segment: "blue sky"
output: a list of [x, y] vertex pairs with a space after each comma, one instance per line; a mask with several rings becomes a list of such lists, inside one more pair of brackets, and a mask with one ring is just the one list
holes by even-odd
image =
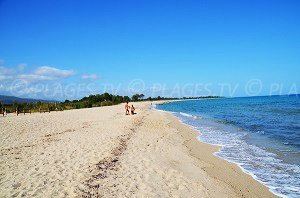
[[299, 93], [300, 85], [300, 2], [296, 0], [248, 1], [219, 1], [215, 0], [197, 1], [78, 1], [0, 0], [0, 94], [16, 95], [26, 97], [60, 99], [71, 98], [79, 98], [85, 95], [107, 91], [124, 95], [142, 92], [149, 96], [161, 95], [168, 96], [186, 96], [215, 95], [238, 96]]

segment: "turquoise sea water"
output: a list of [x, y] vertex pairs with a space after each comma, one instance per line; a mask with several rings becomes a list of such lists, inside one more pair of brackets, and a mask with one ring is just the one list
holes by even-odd
[[199, 100], [194, 100], [166, 103], [161, 105], [157, 105], [157, 109], [168, 111], [179, 117], [183, 123], [187, 124], [200, 131], [202, 135], [198, 137], [200, 141], [223, 146], [216, 155], [232, 162], [236, 163], [246, 172], [250, 174], [256, 179], [270, 188], [273, 193], [283, 197], [300, 197], [300, 95], [292, 95], [290, 96], [275, 96], [213, 99]]

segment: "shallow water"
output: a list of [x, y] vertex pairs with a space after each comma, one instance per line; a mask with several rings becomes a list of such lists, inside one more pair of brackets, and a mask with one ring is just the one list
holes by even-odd
[[258, 97], [236, 98], [211, 99], [203, 100], [194, 100], [166, 103], [162, 105], [157, 105], [157, 109], [168, 111], [179, 117], [183, 123], [187, 124], [202, 132], [202, 135], [198, 137], [200, 141], [223, 146], [216, 155], [241, 166], [244, 171], [250, 174], [256, 179], [270, 188], [273, 193], [283, 197], [300, 197], [300, 95], [294, 95], [292, 96], [276, 96]]

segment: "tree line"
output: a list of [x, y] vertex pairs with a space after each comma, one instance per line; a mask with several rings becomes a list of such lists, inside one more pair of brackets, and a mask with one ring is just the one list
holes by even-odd
[[8, 113], [12, 113], [17, 111], [26, 113], [33, 112], [58, 111], [74, 109], [88, 108], [106, 106], [116, 105], [124, 102], [149, 101], [164, 100], [187, 99], [210, 98], [219, 97], [217, 96], [196, 97], [194, 98], [180, 98], [160, 97], [162, 96], [155, 97], [151, 97], [145, 98], [145, 94], [136, 94], [131, 97], [127, 96], [114, 95], [107, 93], [91, 95], [78, 100], [66, 100], [63, 102], [43, 102], [39, 101], [35, 103], [31, 102], [32, 103], [21, 103], [15, 102], [11, 104], [4, 104], [0, 102], [0, 108], [1, 112], [5, 111]]

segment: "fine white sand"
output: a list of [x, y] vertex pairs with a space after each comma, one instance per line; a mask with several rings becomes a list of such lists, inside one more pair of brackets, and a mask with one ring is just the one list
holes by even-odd
[[237, 166], [212, 155], [219, 148], [195, 140], [198, 133], [187, 126], [180, 123], [178, 119], [166, 113], [149, 109], [150, 102], [135, 103], [137, 115], [125, 116], [124, 104], [114, 106], [46, 113], [38, 113], [17, 116], [13, 114], [0, 118], [0, 197], [91, 197], [230, 197], [275, 197], [265, 187], [243, 172]]

